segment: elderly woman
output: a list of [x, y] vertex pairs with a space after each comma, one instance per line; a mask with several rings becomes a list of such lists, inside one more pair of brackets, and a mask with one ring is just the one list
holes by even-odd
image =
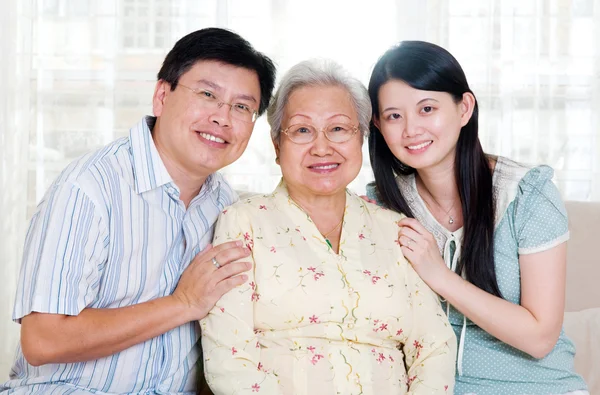
[[[362, 162], [361, 149], [371, 115], [370, 102], [365, 87], [332, 62], [313, 61], [299, 63], [285, 75], [268, 111], [274, 145], [284, 178], [273, 193], [243, 200], [223, 211], [216, 227], [214, 244], [240, 239], [250, 251], [254, 268], [245, 284], [226, 294], [201, 324], [206, 379], [214, 394], [264, 393], [269, 394], [445, 394], [453, 391], [456, 339], [435, 295], [419, 278], [404, 258], [397, 242], [397, 223], [401, 215], [366, 202], [345, 188], [359, 173]], [[217, 270], [228, 270], [226, 266], [214, 262]]]

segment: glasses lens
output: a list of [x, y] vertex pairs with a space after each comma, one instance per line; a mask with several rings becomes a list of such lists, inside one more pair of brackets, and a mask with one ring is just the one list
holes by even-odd
[[299, 144], [304, 144], [309, 143], [314, 140], [317, 132], [311, 125], [301, 124], [293, 125], [288, 128], [287, 134], [292, 141]]
[[225, 105], [230, 108], [230, 113], [233, 118], [246, 122], [254, 122], [257, 117], [257, 113], [247, 105], [243, 103], [239, 103], [229, 104], [222, 101], [209, 91], [201, 91], [196, 94], [199, 98], [199, 102], [202, 107], [212, 110], [216, 110]]
[[345, 142], [351, 139], [355, 132], [355, 128], [351, 125], [342, 123], [337, 123], [335, 124], [329, 125], [326, 129], [327, 136], [329, 140], [333, 142], [340, 143]]
[[231, 105], [231, 116], [239, 120], [246, 122], [253, 122], [256, 116], [254, 110], [247, 105], [242, 103], [236, 103]]

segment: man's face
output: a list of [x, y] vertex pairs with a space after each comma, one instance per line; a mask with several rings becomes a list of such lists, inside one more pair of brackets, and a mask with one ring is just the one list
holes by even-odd
[[[247, 145], [255, 123], [250, 120], [242, 120], [239, 114], [240, 108], [256, 112], [260, 103], [260, 87], [258, 77], [255, 71], [230, 65], [215, 61], [199, 61], [180, 77], [177, 87], [172, 92], [170, 84], [162, 80], [157, 83], [153, 99], [153, 110], [158, 119], [154, 130], [153, 137], [158, 150], [170, 173], [175, 171], [190, 178], [203, 178], [239, 159]], [[234, 104], [234, 110], [227, 104], [216, 106], [217, 101]]]

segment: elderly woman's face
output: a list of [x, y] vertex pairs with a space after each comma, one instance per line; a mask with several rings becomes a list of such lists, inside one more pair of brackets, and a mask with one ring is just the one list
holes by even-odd
[[350, 96], [346, 89], [336, 86], [308, 86], [297, 89], [290, 95], [284, 111], [282, 126], [283, 131], [291, 127], [295, 130], [294, 125], [302, 124], [308, 126], [303, 131], [310, 127], [319, 131], [314, 141], [304, 144], [296, 144], [286, 133], [281, 133], [279, 144], [276, 149], [283, 176], [289, 188], [297, 193], [306, 193], [316, 195], [330, 195], [344, 191], [347, 186], [359, 173], [362, 162], [362, 136], [360, 131], [356, 132], [348, 141], [341, 143], [330, 142], [322, 131], [329, 130], [333, 133], [341, 129], [338, 125], [347, 125], [358, 128], [358, 118]]

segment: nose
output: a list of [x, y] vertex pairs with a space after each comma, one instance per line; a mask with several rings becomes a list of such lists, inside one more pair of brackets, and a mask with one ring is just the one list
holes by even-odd
[[423, 133], [423, 129], [418, 118], [418, 117], [411, 116], [407, 116], [406, 119], [404, 127], [404, 131], [403, 133], [405, 137], [414, 137], [419, 135]]
[[319, 156], [324, 156], [331, 155], [333, 152], [332, 144], [326, 137], [324, 131], [319, 131], [316, 138], [312, 143], [311, 149], [310, 151], [312, 155]]
[[222, 127], [227, 127], [231, 126], [231, 117], [230, 106], [224, 103], [219, 106], [213, 109], [209, 117], [209, 122], [214, 123]]

